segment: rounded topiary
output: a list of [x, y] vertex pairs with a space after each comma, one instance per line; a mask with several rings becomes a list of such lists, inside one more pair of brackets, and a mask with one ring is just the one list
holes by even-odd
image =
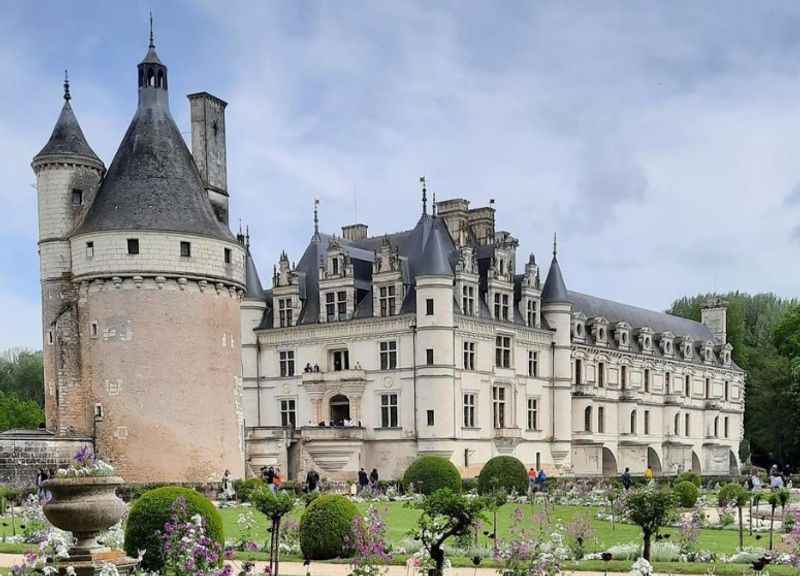
[[160, 571], [163, 567], [164, 561], [159, 533], [171, 516], [173, 503], [180, 497], [185, 500], [187, 512], [191, 516], [198, 514], [204, 519], [207, 535], [218, 543], [220, 547], [224, 546], [224, 536], [222, 519], [218, 511], [208, 499], [195, 490], [177, 487], [163, 487], [146, 492], [134, 502], [130, 510], [125, 531], [124, 547], [127, 555], [136, 558], [140, 550], [146, 550], [140, 566], [147, 571]]
[[439, 489], [446, 487], [457, 493], [462, 492], [462, 479], [455, 465], [447, 459], [437, 456], [428, 455], [419, 457], [411, 464], [404, 474], [403, 483], [406, 487], [413, 485], [413, 489], [428, 496]]
[[243, 503], [247, 502], [251, 502], [251, 499], [254, 492], [266, 486], [266, 484], [261, 478], [252, 478], [245, 480], [239, 480], [235, 481], [233, 486], [238, 500]]
[[675, 479], [674, 484], [676, 485], [681, 482], [688, 481], [694, 484], [698, 488], [700, 488], [702, 484], [702, 479], [700, 475], [694, 472], [690, 471], [686, 471], [678, 475]]
[[503, 490], [508, 493], [526, 494], [528, 487], [528, 478], [526, 469], [523, 463], [513, 456], [496, 456], [488, 461], [482, 468], [478, 478], [478, 489], [480, 494], [490, 494], [496, 491]]
[[347, 541], [352, 533], [353, 520], [358, 513], [356, 506], [346, 496], [336, 495], [321, 495], [314, 499], [306, 508], [300, 520], [300, 545], [304, 558], [310, 560], [322, 560], [339, 557], [345, 557], [349, 553]]
[[676, 484], [673, 489], [674, 494], [680, 506], [686, 508], [690, 508], [694, 506], [699, 496], [699, 491], [697, 487], [692, 481], [685, 480]]

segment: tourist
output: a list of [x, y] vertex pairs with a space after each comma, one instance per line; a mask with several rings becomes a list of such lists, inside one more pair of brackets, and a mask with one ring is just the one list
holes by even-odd
[[230, 472], [227, 468], [223, 475], [221, 485], [222, 487], [221, 500], [226, 501], [232, 501], [235, 497], [235, 493], [231, 479]]
[[268, 486], [270, 490], [274, 492], [274, 488], [273, 484], [275, 476], [275, 470], [273, 466], [269, 466], [267, 469], [264, 480]]
[[534, 493], [535, 491], [536, 485], [537, 473], [536, 469], [533, 465], [528, 472], [528, 482], [529, 492]]
[[315, 363], [314, 367], [313, 368], [313, 372], [315, 373], [319, 373], [320, 371], [319, 365]]
[[375, 469], [374, 467], [369, 476], [370, 485], [373, 490], [377, 491], [378, 487], [379, 477], [378, 472], [376, 468]]
[[776, 468], [776, 474], [771, 477], [770, 484], [770, 488], [774, 491], [781, 490], [784, 486], [784, 482], [782, 476], [778, 473]]
[[40, 502], [44, 502], [45, 494], [45, 490], [43, 484], [44, 481], [47, 480], [47, 475], [44, 469], [39, 468], [36, 478], [37, 495]]
[[644, 474], [645, 478], [649, 484], [654, 482], [654, 473], [652, 468], [649, 464], [646, 469]]
[[750, 477], [749, 482], [749, 487], [751, 491], [760, 491], [762, 487], [762, 483], [760, 478], [756, 470], [754, 469]]
[[276, 467], [272, 485], [273, 487], [273, 492], [276, 493], [280, 490], [283, 480], [280, 474], [280, 469]]
[[305, 374], [306, 373], [310, 373], [313, 371], [312, 367], [310, 363], [307, 363], [304, 369]]
[[536, 480], [537, 487], [537, 491], [544, 493], [546, 492], [545, 488], [545, 484], [547, 477], [543, 468], [540, 468]]
[[366, 472], [362, 466], [358, 473], [358, 488], [359, 492], [363, 491], [368, 485], [368, 476]]
[[306, 476], [306, 489], [307, 493], [312, 493], [318, 491], [319, 487], [319, 476], [315, 469], [310, 469]]
[[625, 490], [629, 490], [631, 486], [632, 482], [630, 471], [628, 467], [626, 467], [625, 470], [621, 476], [621, 481], [623, 486]]

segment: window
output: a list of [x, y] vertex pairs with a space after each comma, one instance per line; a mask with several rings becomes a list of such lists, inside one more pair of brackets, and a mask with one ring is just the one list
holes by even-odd
[[541, 454], [540, 452], [536, 452], [536, 469], [539, 470], [541, 469]]
[[537, 301], [528, 299], [527, 304], [527, 308], [526, 312], [527, 316], [527, 326], [536, 326], [537, 310]]
[[527, 398], [527, 429], [533, 431], [538, 430], [538, 399], [534, 398]]
[[637, 430], [637, 415], [635, 410], [633, 410], [630, 415], [630, 433], [632, 434], [636, 434]]
[[475, 394], [471, 393], [463, 395], [463, 426], [467, 428], [475, 428], [475, 407], [476, 401]]
[[713, 434], [715, 438], [719, 438], [719, 418], [718, 416], [714, 418], [713, 430]]
[[605, 365], [603, 362], [599, 362], [597, 368], [597, 381], [598, 387], [605, 387]]
[[89, 258], [93, 258], [94, 254], [94, 242], [89, 241], [91, 242], [86, 242], [86, 257]]
[[674, 417], [674, 435], [677, 436], [680, 434], [680, 414], [676, 413]]
[[280, 376], [283, 377], [289, 377], [294, 376], [294, 351], [280, 351], [279, 354]]
[[665, 385], [665, 393], [668, 394], [670, 393], [671, 383], [671, 373], [666, 371], [664, 379]]
[[582, 384], [582, 374], [583, 368], [581, 359], [576, 359], [574, 363], [574, 376], [575, 384], [578, 385]]
[[622, 367], [621, 365], [620, 379], [621, 389], [625, 391], [627, 384], [627, 367], [623, 365]]
[[327, 321], [333, 321], [335, 318], [335, 294], [331, 292], [326, 293], [326, 315]]
[[97, 322], [91, 322], [90, 325], [90, 336], [95, 339], [98, 335], [98, 326]]
[[729, 400], [729, 383], [728, 381], [724, 381], [724, 400], [727, 401]]
[[333, 364], [333, 370], [338, 371], [349, 370], [349, 354], [348, 350], [337, 350], [332, 352]]
[[346, 319], [347, 311], [347, 291], [338, 291], [336, 292], [329, 292], [325, 294], [326, 315], [327, 321], [344, 320]]
[[705, 398], [708, 399], [710, 398], [711, 394], [710, 378], [705, 378]]
[[71, 197], [72, 207], [79, 207], [83, 205], [83, 191], [79, 189], [73, 189]]
[[129, 255], [139, 255], [139, 240], [136, 238], [128, 238], [127, 241], [127, 251]]
[[345, 319], [347, 312], [347, 291], [337, 291], [337, 312], [339, 320]]
[[426, 364], [429, 365], [433, 365], [434, 363], [434, 349], [430, 348], [426, 349]]
[[52, 330], [51, 330], [49, 331], [48, 332], [48, 344], [51, 345], [54, 343], [54, 339]]
[[280, 400], [281, 426], [284, 427], [290, 427], [294, 428], [296, 425], [296, 405], [294, 399]]
[[427, 425], [430, 426], [434, 426], [435, 419], [434, 416], [434, 410], [427, 410]]
[[650, 433], [650, 411], [645, 409], [644, 414], [644, 434], [647, 435]]
[[463, 364], [464, 370], [475, 370], [475, 362], [476, 346], [475, 342], [471, 342], [465, 341], [463, 344]]
[[430, 298], [426, 298], [426, 315], [430, 316], [434, 315], [434, 299]]
[[379, 294], [380, 316], [384, 317], [387, 316], [391, 316], [395, 314], [396, 292], [396, 287], [394, 285], [390, 286], [380, 287]]
[[505, 387], [501, 386], [493, 386], [493, 418], [494, 428], [497, 429], [505, 428], [505, 406], [506, 402], [505, 397]]
[[332, 258], [331, 262], [332, 268], [332, 275], [336, 276], [337, 275], [339, 274], [339, 262], [338, 258]]
[[724, 438], [728, 438], [729, 436], [729, 418], [725, 416], [724, 420], [724, 424], [723, 428], [724, 434]]
[[650, 389], [650, 370], [645, 368], [644, 373], [644, 391], [649, 393]]
[[688, 398], [691, 394], [691, 382], [690, 375], [685, 375], [684, 395]]
[[528, 373], [530, 377], [538, 377], [538, 351], [528, 351]]
[[494, 293], [494, 311], [496, 319], [509, 320], [509, 294]]
[[180, 241], [180, 256], [185, 258], [191, 257], [191, 243], [187, 241]]
[[604, 407], [600, 406], [602, 407], [598, 407], [598, 420], [597, 429], [598, 433], [605, 433], [605, 428]]
[[586, 406], [584, 413], [584, 429], [587, 433], [592, 431], [592, 406]]
[[398, 427], [398, 395], [394, 393], [389, 394], [381, 394], [381, 427], [386, 428], [394, 428]]
[[690, 414], [686, 413], [684, 419], [684, 435], [686, 436], [690, 436], [691, 432], [690, 425]]
[[380, 362], [381, 370], [391, 370], [397, 368], [397, 341], [382, 341], [380, 344]]
[[285, 327], [292, 326], [293, 319], [292, 298], [280, 298], [279, 301], [279, 323], [280, 327]]
[[510, 336], [496, 336], [496, 366], [502, 368], [510, 368], [511, 340]]
[[103, 407], [101, 403], [96, 403], [94, 409], [94, 416], [95, 420], [102, 420], [104, 415]]
[[224, 263], [226, 264], [230, 264], [231, 262], [232, 256], [232, 252], [230, 248], [224, 248]]
[[474, 315], [475, 311], [475, 304], [474, 287], [464, 285], [462, 288], [462, 310], [464, 314], [469, 315]]

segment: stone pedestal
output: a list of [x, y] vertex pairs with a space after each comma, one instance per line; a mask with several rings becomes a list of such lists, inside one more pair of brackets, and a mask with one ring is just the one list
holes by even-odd
[[69, 558], [61, 559], [52, 564], [58, 569], [59, 576], [65, 576], [69, 567], [74, 568], [76, 576], [94, 576], [100, 572], [105, 564], [113, 564], [121, 576], [130, 574], [134, 571], [138, 564], [138, 560], [128, 557], [120, 550], [115, 550], [99, 548], [82, 555], [73, 555], [71, 550]]

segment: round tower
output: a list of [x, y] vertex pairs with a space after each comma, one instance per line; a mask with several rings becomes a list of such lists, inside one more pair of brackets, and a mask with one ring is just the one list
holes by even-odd
[[70, 85], [65, 73], [63, 104], [61, 112], [48, 142], [32, 161], [32, 167], [37, 177], [38, 235], [42, 297], [43, 358], [44, 369], [46, 426], [49, 430], [63, 434], [91, 435], [91, 418], [82, 399], [88, 394], [80, 377], [80, 343], [78, 329], [77, 296], [73, 287], [69, 236], [85, 214], [105, 170], [105, 166], [88, 144], [70, 104]]
[[169, 111], [167, 67], [159, 60], [152, 38], [148, 51], [138, 68], [138, 107], [130, 125], [85, 217], [70, 238], [72, 279], [78, 290], [79, 326], [81, 345], [81, 380], [91, 389], [85, 398], [98, 454], [112, 462], [129, 482], [217, 481], [227, 468], [235, 478], [243, 474], [242, 408], [241, 403], [240, 300], [245, 288], [245, 249], [214, 213], [199, 171]]

